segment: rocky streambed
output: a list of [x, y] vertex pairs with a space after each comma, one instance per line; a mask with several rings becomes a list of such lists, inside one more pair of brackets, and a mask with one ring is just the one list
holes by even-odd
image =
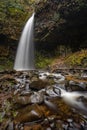
[[87, 105], [87, 75], [86, 71], [82, 72], [75, 73], [67, 72], [63, 72], [63, 70], [60, 74], [59, 72], [51, 73], [47, 71], [34, 71], [24, 72], [6, 71], [2, 71], [4, 72], [0, 72], [0, 130], [54, 130], [87, 130], [87, 109], [86, 111]]

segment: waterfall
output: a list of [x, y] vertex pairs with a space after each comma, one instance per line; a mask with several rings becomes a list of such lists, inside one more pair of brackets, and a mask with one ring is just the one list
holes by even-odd
[[14, 69], [18, 71], [27, 70], [34, 70], [34, 41], [33, 43], [34, 37], [33, 39], [34, 35], [33, 33], [35, 32], [33, 31], [34, 25], [34, 12], [33, 15], [29, 19], [25, 25], [25, 26], [22, 33], [19, 43], [19, 45], [17, 51], [16, 57], [14, 65]]

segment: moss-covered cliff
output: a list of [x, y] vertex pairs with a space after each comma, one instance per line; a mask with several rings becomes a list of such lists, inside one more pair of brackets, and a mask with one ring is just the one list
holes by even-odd
[[5, 1], [1, 0], [0, 1], [0, 35], [4, 35], [11, 39], [18, 40], [21, 32], [25, 23], [32, 13], [33, 12], [33, 8], [34, 0], [30, 0], [28, 3], [28, 0], [3, 0]]

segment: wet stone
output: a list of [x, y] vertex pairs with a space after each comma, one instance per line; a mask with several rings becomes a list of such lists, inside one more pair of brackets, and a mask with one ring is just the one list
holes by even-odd
[[21, 122], [21, 123], [24, 122], [30, 122], [37, 121], [41, 119], [43, 119], [43, 114], [40, 108], [37, 104], [32, 104], [34, 105], [29, 105], [23, 109], [23, 108], [20, 110], [18, 114], [15, 118], [14, 122], [16, 123]]
[[17, 84], [12, 87], [16, 90], [20, 87], [20, 84]]
[[66, 86], [67, 90], [76, 91], [83, 91], [87, 89], [86, 86], [86, 84], [82, 82], [80, 83], [72, 81], [70, 81], [69, 84], [69, 86]]
[[51, 130], [51, 127], [47, 127], [46, 130]]
[[68, 120], [67, 118], [67, 122], [69, 122], [69, 123], [74, 121], [72, 120], [74, 119], [69, 118]]
[[27, 83], [25, 87], [25, 90], [28, 91], [29, 91], [29, 83]]
[[30, 85], [30, 89], [36, 90], [40, 90], [47, 87], [49, 84], [49, 82], [41, 80], [36, 80], [38, 81], [33, 81]]
[[10, 122], [7, 128], [7, 130], [14, 130], [14, 127], [13, 122]]
[[32, 104], [33, 103], [39, 103], [39, 104], [43, 102], [44, 100], [44, 92], [34, 92], [34, 94], [32, 94], [30, 98]]
[[39, 72], [39, 79], [44, 80], [51, 74], [48, 72]]
[[29, 92], [24, 91], [20, 94], [22, 95], [16, 95], [14, 98], [14, 103], [19, 103], [17, 104], [25, 105], [33, 103], [39, 103], [39, 104], [43, 102], [44, 100], [44, 95], [45, 91], [43, 90], [44, 91], [32, 92], [31, 91]]
[[30, 79], [31, 82], [36, 81], [39, 79], [38, 75], [35, 75], [35, 74], [31, 76]]
[[50, 96], [51, 97], [56, 97], [58, 95], [54, 92], [53, 87], [54, 86], [48, 86], [46, 89], [46, 95]]
[[30, 96], [16, 96], [14, 99], [14, 103], [17, 103], [22, 105], [26, 105], [30, 103], [31, 103]]
[[87, 82], [87, 70], [86, 72], [84, 72], [81, 74], [81, 78], [86, 80]]
[[19, 94], [22, 96], [28, 96], [32, 94], [33, 92], [30, 90], [26, 91], [26, 90], [23, 91]]
[[21, 90], [22, 89], [18, 89], [14, 91], [14, 95], [18, 94]]
[[63, 126], [61, 125], [63, 124], [61, 120], [57, 120], [55, 124], [56, 128], [56, 130], [59, 129], [59, 130], [63, 130]]

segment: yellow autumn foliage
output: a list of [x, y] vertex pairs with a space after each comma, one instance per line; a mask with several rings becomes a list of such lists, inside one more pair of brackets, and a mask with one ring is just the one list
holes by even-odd
[[65, 62], [67, 65], [75, 67], [76, 66], [82, 66], [80, 67], [84, 66], [82, 67], [87, 67], [87, 50], [85, 49], [82, 50], [68, 56], [65, 58]]

